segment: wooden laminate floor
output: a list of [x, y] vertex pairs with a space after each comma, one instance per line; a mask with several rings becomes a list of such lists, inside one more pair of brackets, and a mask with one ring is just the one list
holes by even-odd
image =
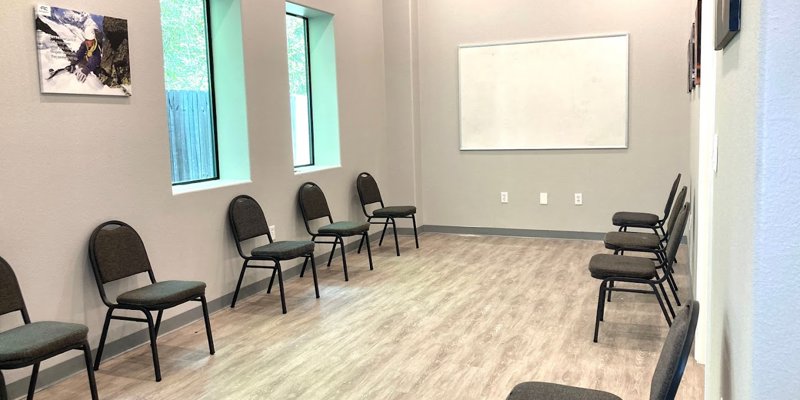
[[[286, 290], [289, 313], [282, 316], [277, 290], [269, 295], [261, 293], [241, 301], [235, 310], [223, 309], [210, 317], [218, 353], [210, 357], [201, 320], [161, 337], [158, 344], [164, 381], [155, 383], [148, 345], [103, 362], [97, 377], [101, 399], [432, 399], [504, 399], [515, 383], [530, 380], [548, 381], [609, 391], [627, 399], [648, 399], [651, 375], [668, 328], [653, 296], [619, 293], [606, 308], [606, 322], [601, 324], [600, 343], [591, 342], [599, 281], [588, 276], [587, 263], [592, 254], [605, 251], [601, 242], [593, 241], [435, 234], [423, 234], [419, 251], [413, 248], [413, 237], [401, 237], [402, 257], [396, 257], [391, 242], [374, 251], [375, 271], [369, 271], [365, 254], [349, 256], [350, 282], [344, 282], [339, 258], [330, 269], [320, 268], [321, 299], [314, 299], [311, 276], [287, 280]], [[85, 373], [78, 374], [36, 394], [38, 400], [89, 398]], [[703, 399], [703, 368], [690, 359], [677, 399]], [[684, 263], [678, 265], [678, 280], [684, 299], [689, 294]], [[685, 252], [678, 260], [685, 262]]]

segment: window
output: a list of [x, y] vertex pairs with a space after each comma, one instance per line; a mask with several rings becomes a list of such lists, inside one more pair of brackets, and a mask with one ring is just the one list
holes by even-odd
[[211, 51], [209, 36], [209, 14], [207, 0], [160, 0], [164, 59], [165, 84], [172, 167], [172, 184], [177, 185], [219, 179], [219, 170], [215, 124], [214, 95], [212, 82]]
[[292, 131], [293, 161], [296, 174], [319, 169], [340, 167], [340, 155], [337, 83], [333, 14], [287, 2], [285, 19], [286, 25], [290, 115]]
[[287, 47], [288, 51], [289, 89], [292, 133], [293, 157], [295, 167], [309, 166], [314, 165], [313, 130], [313, 122], [311, 110], [310, 60], [308, 42], [308, 19], [302, 16], [287, 13], [286, 18]]

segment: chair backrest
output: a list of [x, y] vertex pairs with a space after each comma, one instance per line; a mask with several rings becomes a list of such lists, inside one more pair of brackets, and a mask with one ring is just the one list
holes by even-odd
[[368, 172], [361, 172], [357, 178], [356, 183], [357, 189], [362, 207], [374, 203], [380, 203], [383, 207], [383, 203], [378, 186], [374, 178]]
[[699, 314], [699, 302], [692, 300], [684, 309], [679, 311], [671, 326], [661, 351], [651, 383], [650, 400], [671, 400], [675, 398], [679, 386], [685, 369], [694, 338]]
[[269, 231], [269, 227], [262, 209], [255, 199], [246, 195], [239, 195], [230, 202], [228, 213], [230, 223], [236, 243], [246, 240], [265, 235], [269, 238], [270, 244], [273, 240]]
[[666, 205], [664, 211], [664, 219], [668, 218], [670, 214], [670, 210], [672, 207], [673, 201], [677, 191], [681, 177], [679, 172], [671, 188]]
[[145, 272], [149, 273], [152, 281], [153, 279], [151, 266], [143, 243], [137, 232], [129, 225], [120, 221], [107, 221], [98, 226], [91, 235], [89, 246], [89, 254], [94, 273], [99, 285], [114, 281]]
[[299, 191], [299, 204], [303, 217], [306, 222], [325, 217], [331, 218], [331, 214], [324, 194], [319, 186], [312, 182], [306, 182], [301, 187]]
[[690, 203], [686, 202], [679, 213], [672, 231], [671, 231], [666, 245], [665, 252], [666, 254], [665, 273], [669, 273], [669, 266], [671, 266], [674, 261], [685, 230], [690, 209]]
[[15, 311], [22, 311], [24, 319], [27, 319], [27, 313], [23, 297], [15, 274], [7, 261], [0, 256], [0, 316]]
[[684, 205], [687, 192], [687, 187], [683, 186], [681, 190], [675, 198], [672, 209], [667, 222], [667, 226], [666, 233], [668, 237], [671, 233], [680, 210]]

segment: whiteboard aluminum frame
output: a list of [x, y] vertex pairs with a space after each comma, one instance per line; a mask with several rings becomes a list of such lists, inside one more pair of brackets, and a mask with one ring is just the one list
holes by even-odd
[[[459, 151], [514, 151], [537, 150], [566, 150], [627, 149], [629, 145], [630, 117], [630, 33], [610, 33], [608, 34], [578, 36], [532, 40], [526, 40], [503, 42], [464, 44], [458, 45], [457, 50], [458, 99], [458, 109]], [[465, 148], [463, 142], [463, 137], [461, 129], [462, 114], [461, 93], [461, 65], [458, 61], [461, 48], [487, 47], [526, 44], [561, 41], [604, 38], [615, 37], [626, 37], [628, 46], [627, 51], [627, 58], [625, 74], [627, 78], [625, 81], [625, 95], [626, 99], [625, 116], [626, 123], [625, 128], [625, 136], [624, 145], [620, 146], [584, 146], [572, 147], [568, 146], [560, 147], [530, 147], [508, 148]]]

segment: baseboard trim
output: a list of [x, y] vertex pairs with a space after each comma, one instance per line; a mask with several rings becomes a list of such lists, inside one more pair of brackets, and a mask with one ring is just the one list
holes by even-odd
[[570, 239], [595, 240], [602, 240], [606, 232], [587, 232], [575, 231], [541, 230], [506, 228], [475, 227], [457, 226], [433, 225], [426, 225], [423, 227], [425, 232], [431, 232], [455, 234], [489, 235], [498, 236], [533, 237], [547, 238]]
[[[37, 390], [41, 390], [73, 375], [81, 373], [85, 374], [85, 364], [82, 352], [75, 351], [75, 357], [46, 368], [40, 370], [37, 382]], [[147, 329], [144, 329], [105, 344], [103, 362], [107, 362], [111, 358], [131, 350], [142, 345], [149, 343], [149, 335]], [[192, 309], [163, 320], [160, 329], [160, 336], [185, 326], [202, 318], [201, 305]], [[29, 377], [7, 384], [8, 399], [18, 399], [26, 396], [29, 382]], [[268, 278], [264, 278], [240, 289], [238, 302], [259, 292], [265, 291], [268, 283]], [[213, 313], [230, 307], [233, 296], [233, 290], [221, 297], [208, 301], [209, 313]], [[299, 276], [303, 262], [297, 262], [296, 264], [283, 270], [284, 280]], [[325, 265], [330, 254], [330, 251], [315, 257], [317, 266]], [[345, 246], [346, 252], [357, 251], [359, 241], [353, 241]], [[370, 234], [370, 243], [376, 243], [380, 236], [380, 232]], [[341, 253], [337, 250], [333, 259], [341, 257]], [[96, 356], [96, 348], [92, 350], [93, 360]], [[88, 395], [88, 379], [85, 387]], [[408, 229], [413, 236], [413, 228]], [[387, 236], [391, 236], [391, 232], [387, 232]], [[398, 229], [398, 235], [403, 230]]]

